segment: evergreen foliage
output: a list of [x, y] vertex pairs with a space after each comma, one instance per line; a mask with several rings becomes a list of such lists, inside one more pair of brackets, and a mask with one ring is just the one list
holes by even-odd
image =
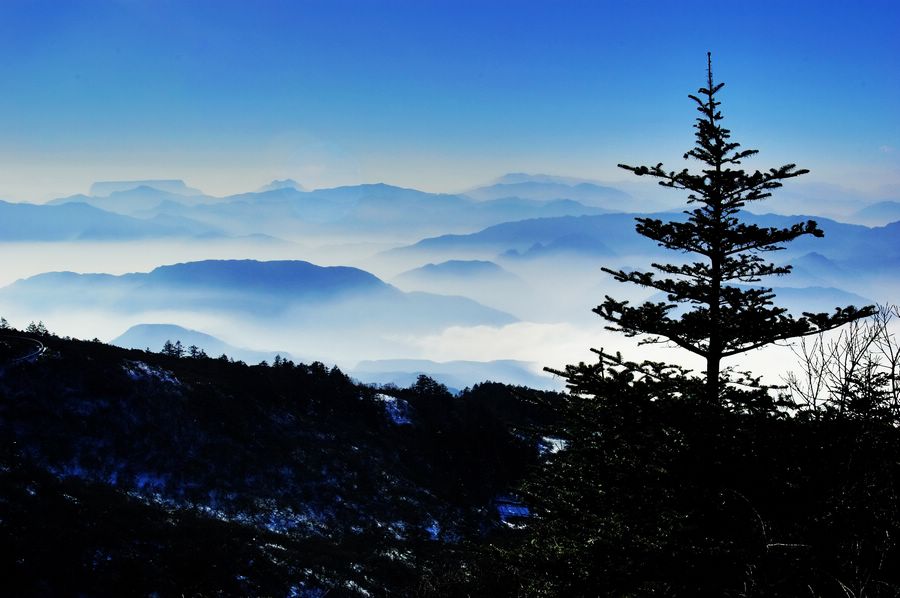
[[556, 408], [563, 419], [557, 432], [569, 442], [566, 449], [544, 457], [540, 466], [520, 490], [535, 515], [524, 528], [493, 535], [490, 548], [478, 553], [480, 584], [487, 596], [670, 596], [795, 597], [883, 597], [900, 595], [900, 495], [900, 419], [885, 419], [878, 408], [872, 417], [824, 408], [787, 415], [774, 411], [749, 413], [697, 400], [705, 389], [700, 379], [686, 385], [674, 374], [656, 379], [617, 368], [607, 368], [579, 381], [584, 394], [557, 399]]
[[185, 353], [184, 347], [180, 340], [176, 340], [174, 344], [170, 340], [166, 340], [163, 347], [161, 351], [162, 354], [173, 357], [182, 357]]
[[49, 332], [44, 323], [40, 321], [36, 323], [32, 321], [26, 328], [25, 332], [35, 335], [42, 336], [49, 334]]
[[[783, 249], [784, 244], [805, 235], [823, 237], [823, 232], [812, 219], [786, 228], [762, 227], [740, 221], [740, 210], [747, 204], [768, 198], [783, 181], [809, 172], [790, 164], [764, 171], [747, 172], [739, 167], [745, 159], [755, 155], [758, 150], [744, 149], [730, 138], [730, 131], [721, 125], [723, 119], [716, 96], [725, 84], [714, 82], [710, 58], [708, 56], [707, 85], [689, 97], [702, 115], [696, 119], [695, 145], [683, 157], [702, 162], [701, 172], [666, 171], [661, 163], [654, 166], [618, 165], [640, 176], [656, 177], [662, 186], [688, 192], [688, 203], [698, 206], [686, 212], [687, 220], [666, 222], [652, 218], [637, 218], [636, 232], [670, 250], [697, 256], [697, 262], [652, 264], [656, 272], [603, 269], [620, 282], [629, 282], [661, 291], [667, 295], [668, 302], [648, 302], [636, 307], [609, 297], [593, 311], [614, 324], [609, 328], [630, 335], [649, 334], [645, 342], [669, 341], [706, 359], [707, 400], [716, 400], [723, 385], [720, 379], [721, 360], [777, 341], [806, 336], [829, 330], [873, 313], [872, 308], [838, 307], [833, 314], [804, 312], [798, 319], [773, 303], [772, 288], [741, 286], [757, 283], [764, 277], [789, 274], [791, 266], [777, 266], [762, 255]], [[691, 309], [676, 317], [670, 313], [683, 303]]]

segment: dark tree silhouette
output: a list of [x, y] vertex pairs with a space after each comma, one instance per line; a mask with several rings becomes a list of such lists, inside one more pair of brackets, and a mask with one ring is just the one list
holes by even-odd
[[185, 355], [185, 350], [180, 340], [176, 340], [174, 344], [168, 339], [164, 344], [161, 354], [173, 357], [181, 357]]
[[[668, 301], [633, 306], [609, 297], [593, 311], [614, 324], [608, 328], [633, 336], [640, 334], [650, 335], [644, 342], [671, 342], [706, 359], [706, 398], [715, 401], [722, 386], [721, 360], [774, 342], [829, 330], [873, 313], [872, 308], [838, 307], [833, 314], [804, 312], [798, 319], [773, 303], [773, 289], [740, 287], [732, 283], [756, 283], [766, 276], [789, 274], [792, 266], [777, 266], [762, 257], [765, 253], [783, 249], [783, 244], [805, 235], [824, 236], [815, 221], [809, 220], [784, 228], [766, 227], [740, 222], [740, 211], [747, 203], [765, 199], [786, 180], [809, 172], [790, 164], [764, 171], [748, 172], [738, 167], [742, 160], [758, 153], [730, 140], [730, 131], [721, 125], [722, 117], [716, 95], [725, 84], [714, 82], [709, 54], [706, 86], [690, 97], [701, 114], [694, 126], [696, 143], [684, 156], [703, 163], [700, 173], [664, 170], [662, 163], [652, 166], [618, 165], [638, 175], [658, 178], [661, 186], [688, 191], [688, 203], [699, 206], [686, 212], [686, 222], [637, 218], [636, 231], [667, 249], [697, 256], [697, 261], [679, 264], [651, 264], [658, 273], [602, 269], [620, 282], [629, 282], [666, 292]], [[681, 303], [691, 308], [677, 317], [669, 313]]]

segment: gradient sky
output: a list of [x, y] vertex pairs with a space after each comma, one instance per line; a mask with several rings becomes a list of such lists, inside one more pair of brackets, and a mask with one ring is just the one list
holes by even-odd
[[0, 197], [29, 200], [86, 191], [91, 181], [136, 178], [180, 178], [213, 194], [252, 190], [274, 178], [292, 177], [309, 187], [380, 181], [430, 190], [458, 191], [511, 171], [542, 172], [614, 181], [626, 178], [614, 164], [664, 161], [675, 168], [692, 141], [693, 108], [686, 97], [704, 82], [706, 50], [713, 51], [715, 73], [726, 82], [723, 110], [737, 141], [762, 150], [759, 168], [792, 161], [814, 170], [808, 179], [836, 184], [880, 197], [900, 199], [900, 2], [712, 2], [658, 1], [579, 2], [405, 1], [242, 2], [173, 0], [39, 1], [4, 0], [0, 5]]

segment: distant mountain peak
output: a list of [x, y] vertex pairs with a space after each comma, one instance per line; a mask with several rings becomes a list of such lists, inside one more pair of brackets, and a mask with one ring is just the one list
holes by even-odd
[[895, 201], [885, 200], [867, 206], [859, 210], [853, 215], [853, 219], [865, 224], [877, 226], [882, 226], [895, 221], [900, 220], [900, 201]]
[[601, 208], [611, 211], [620, 211], [627, 202], [630, 206], [633, 199], [629, 194], [617, 188], [604, 185], [599, 182], [576, 178], [537, 174], [513, 173], [503, 176], [487, 185], [468, 190], [463, 194], [472, 199], [480, 201], [515, 198], [537, 201], [553, 201], [562, 199], [573, 200], [588, 206]]
[[92, 184], [89, 191], [90, 195], [97, 197], [105, 197], [117, 192], [129, 191], [142, 187], [146, 187], [165, 192], [181, 195], [202, 195], [201, 191], [197, 189], [188, 187], [182, 179], [151, 179], [149, 180], [115, 181], [99, 181]]
[[596, 185], [603, 185], [600, 181], [583, 178], [544, 174], [539, 173], [533, 174], [518, 172], [508, 173], [490, 182], [489, 185], [504, 184], [535, 183], [556, 184], [571, 186], [575, 186], [583, 184]]
[[408, 275], [427, 274], [441, 276], [486, 276], [490, 275], [495, 276], [512, 276], [510, 273], [500, 266], [493, 262], [485, 260], [450, 260], [439, 263], [429, 263], [419, 268], [401, 274], [401, 276]]
[[288, 178], [284, 179], [276, 179], [261, 187], [256, 192], [264, 192], [285, 189], [291, 189], [299, 191], [305, 191], [305, 189], [302, 185], [292, 178]]

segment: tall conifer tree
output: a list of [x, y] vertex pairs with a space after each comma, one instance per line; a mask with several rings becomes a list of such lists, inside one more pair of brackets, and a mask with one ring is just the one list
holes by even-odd
[[[765, 199], [786, 180], [809, 172], [790, 164], [764, 171], [747, 172], [739, 167], [744, 159], [758, 153], [730, 140], [730, 131], [721, 125], [723, 119], [716, 96], [725, 84], [714, 82], [709, 54], [706, 86], [688, 97], [696, 103], [701, 116], [696, 119], [694, 147], [683, 155], [703, 163], [699, 173], [664, 170], [662, 163], [652, 166], [618, 165], [639, 176], [654, 176], [662, 186], [688, 192], [688, 203], [697, 206], [686, 212], [686, 222], [637, 218], [636, 231], [667, 249], [695, 256], [697, 261], [680, 264], [651, 264], [656, 272], [603, 269], [618, 281], [633, 283], [665, 292], [669, 301], [631, 306], [608, 296], [594, 311], [615, 325], [609, 328], [629, 335], [648, 334], [647, 342], [671, 342], [706, 359], [707, 400], [717, 400], [721, 386], [721, 360], [774, 342], [826, 331], [872, 313], [871, 308], [838, 307], [833, 314], [804, 312], [798, 319], [774, 304], [772, 288], [733, 286], [737, 283], [754, 284], [766, 276], [789, 274], [791, 266], [777, 266], [762, 257], [766, 253], [783, 249], [783, 244], [805, 235], [824, 236], [816, 221], [808, 220], [786, 228], [764, 227], [740, 221], [740, 210], [747, 204]], [[689, 310], [676, 317], [669, 313], [680, 304], [688, 304]]]

